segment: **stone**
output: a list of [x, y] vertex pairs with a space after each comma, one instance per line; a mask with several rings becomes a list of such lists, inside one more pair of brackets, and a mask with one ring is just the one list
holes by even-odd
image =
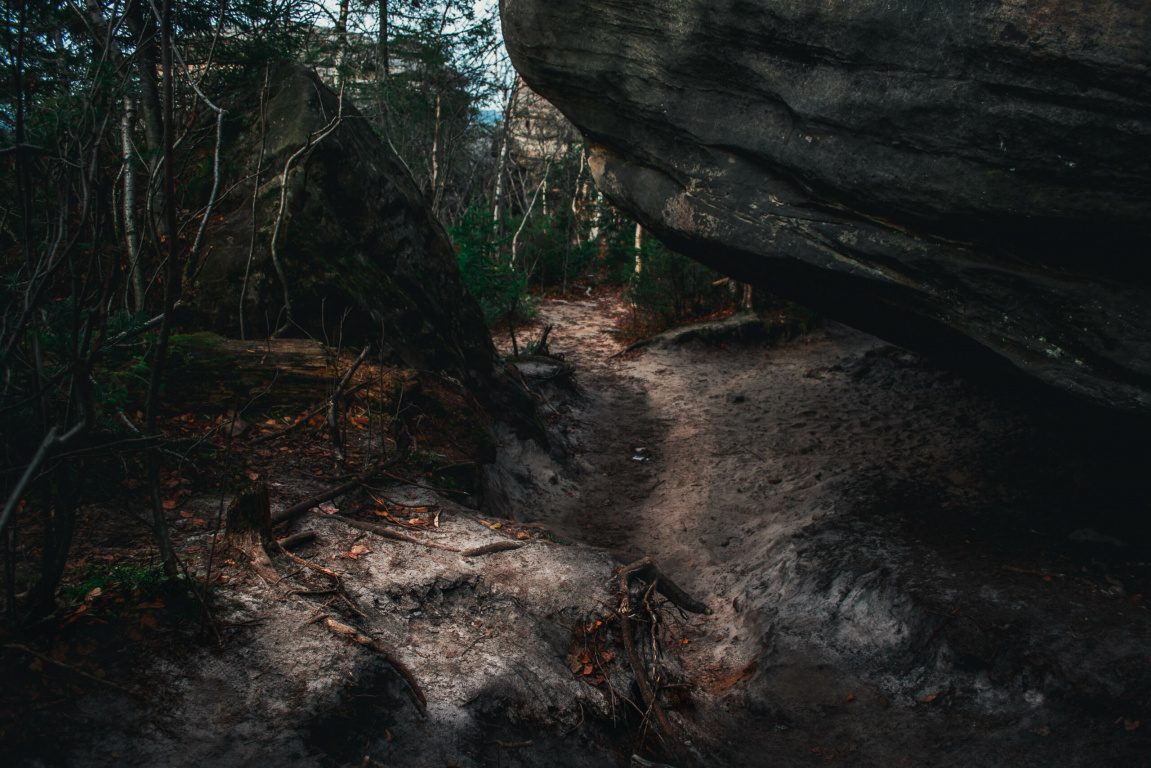
[[264, 73], [223, 101], [227, 115], [221, 189], [232, 190], [216, 208], [223, 221], [210, 227], [200, 260], [187, 268], [183, 288], [184, 322], [197, 330], [239, 336], [242, 304], [244, 331], [247, 338], [266, 338], [285, 323], [284, 290], [272, 263], [270, 244], [279, 211], [281, 180], [286, 160], [310, 143], [313, 147], [297, 155], [289, 174], [286, 206], [276, 245], [289, 285], [293, 321], [283, 335], [311, 337], [350, 345], [380, 338], [408, 365], [475, 378], [492, 365], [494, 350], [476, 304], [463, 285], [449, 238], [424, 203], [403, 162], [350, 103], [344, 102], [341, 123], [323, 139], [316, 138], [340, 111], [339, 97], [304, 65], [286, 59], [270, 70], [253, 248], [252, 182], [261, 153], [260, 95]]
[[[290, 59], [270, 67], [265, 95], [263, 72], [220, 101], [227, 111], [221, 166], [224, 170], [220, 188], [227, 191], [219, 203], [199, 258], [185, 268], [179, 320], [184, 329], [251, 339], [279, 335], [316, 338], [332, 345], [350, 346], [382, 340], [387, 355], [408, 367], [445, 373], [457, 379], [532, 436], [542, 435], [528, 394], [509, 375], [498, 358], [478, 305], [462, 283], [454, 250], [442, 225], [427, 207], [404, 162], [351, 103], [341, 100], [312, 70]], [[291, 303], [291, 320], [288, 324], [284, 288], [270, 251], [274, 233]], [[284, 169], [291, 158], [283, 215], [277, 232]], [[253, 189], [258, 166], [259, 188]], [[200, 185], [210, 188], [210, 177]]]
[[1122, 412], [1151, 414], [1151, 299], [1145, 262], [1151, 249], [1151, 13], [1132, 0], [952, 0], [924, 5], [882, 2], [818, 3], [807, 0], [662, 0], [554, 2], [546, 0], [501, 0], [504, 34], [513, 62], [530, 87], [551, 101], [582, 131], [599, 188], [666, 244], [742, 281], [750, 282], [874, 334], [1003, 381], [1017, 381], [1021, 372], [1055, 389]]

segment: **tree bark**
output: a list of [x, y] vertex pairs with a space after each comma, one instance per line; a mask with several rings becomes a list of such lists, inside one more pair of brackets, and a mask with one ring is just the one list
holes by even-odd
[[[164, 70], [163, 109], [164, 215], [168, 233], [164, 275], [163, 318], [154, 351], [148, 399], [146, 406], [145, 435], [153, 438], [158, 434], [157, 423], [160, 401], [160, 387], [172, 324], [173, 306], [175, 302], [176, 220], [174, 205], [174, 159], [173, 74], [171, 44], [171, 0], [165, 0], [162, 21], [162, 50]], [[159, 448], [153, 447], [147, 453], [147, 471], [153, 506], [153, 524], [165, 572], [173, 580], [178, 574], [175, 555], [171, 542], [159, 482]]]
[[[157, 163], [162, 159], [164, 147], [164, 123], [159, 80], [157, 73], [159, 63], [156, 26], [146, 8], [146, 0], [135, 0], [129, 7], [126, 17], [129, 29], [136, 39], [137, 53], [137, 70], [140, 81], [140, 107], [143, 119], [146, 144], [149, 155], [149, 170], [154, 177]], [[154, 204], [150, 209], [165, 209], [164, 193], [162, 189], [154, 194]], [[157, 231], [162, 234], [167, 233], [167, 222], [162, 217], [157, 223]]]
[[634, 270], [638, 275], [642, 270], [642, 258], [643, 230], [642, 225], [637, 222], [635, 229], [634, 245], [635, 255], [635, 266]]
[[122, 204], [125, 236], [128, 254], [130, 281], [133, 300], [132, 307], [137, 312], [144, 311], [146, 290], [142, 266], [140, 262], [140, 236], [137, 228], [136, 211], [136, 153], [133, 140], [136, 118], [136, 102], [131, 96], [125, 96], [121, 127], [122, 152], [124, 165], [123, 198]]
[[344, 82], [348, 55], [348, 43], [347, 26], [349, 14], [349, 0], [340, 0], [339, 13], [335, 30], [337, 37], [338, 50], [336, 63], [337, 73], [337, 82], [342, 86]]
[[259, 483], [241, 492], [231, 503], [227, 511], [225, 541], [226, 546], [248, 558], [253, 569], [271, 585], [281, 580], [274, 568], [265, 548], [272, 541], [272, 526], [268, 488], [265, 483]]

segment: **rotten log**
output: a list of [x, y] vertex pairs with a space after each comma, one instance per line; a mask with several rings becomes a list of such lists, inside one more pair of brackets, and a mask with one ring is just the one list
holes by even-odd
[[332, 383], [332, 368], [330, 355], [319, 342], [305, 339], [233, 340], [211, 333], [173, 335], [171, 343], [171, 360], [165, 375], [165, 402], [177, 404], [181, 411], [208, 412], [243, 408], [254, 402], [259, 410], [315, 403]]

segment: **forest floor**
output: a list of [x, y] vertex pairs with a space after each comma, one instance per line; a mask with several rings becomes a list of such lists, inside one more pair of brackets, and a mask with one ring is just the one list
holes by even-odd
[[[1147, 514], [1146, 491], [1138, 485], [1147, 450], [1112, 433], [1024, 414], [1008, 401], [869, 335], [833, 324], [782, 344], [747, 341], [741, 318], [672, 333], [623, 356], [616, 330], [625, 308], [616, 294], [544, 301], [538, 325], [552, 324], [549, 347], [564, 356], [564, 378], [519, 366], [539, 394], [553, 445], [546, 451], [503, 430], [496, 461], [482, 472], [486, 506], [478, 510], [468, 493], [426, 489], [427, 473], [380, 481], [374, 496], [349, 497], [301, 517], [282, 532], [316, 532], [295, 559], [273, 556], [278, 576], [269, 581], [234, 556], [217, 565], [212, 623], [199, 625], [199, 607], [153, 591], [146, 579], [147, 528], [110, 506], [87, 511], [74, 598], [41, 634], [1, 636], [0, 747], [23, 765], [185, 765], [592, 766], [627, 763], [632, 752], [679, 764], [644, 709], [621, 645], [616, 570], [647, 555], [712, 614], [696, 617], [644, 599], [640, 655], [675, 728], [697, 764], [713, 766], [856, 764], [1143, 766], [1151, 764], [1151, 623], [1146, 606], [1148, 548], [1137, 522]], [[329, 486], [330, 459], [324, 438], [303, 428], [287, 443], [235, 444], [234, 472], [270, 482], [274, 512]], [[196, 492], [197, 477], [172, 474], [177, 542], [193, 574], [202, 574], [221, 494]], [[386, 656], [407, 665], [428, 703], [422, 713]], [[426, 444], [432, 454], [463, 465], [480, 449]], [[404, 542], [349, 525], [344, 516], [407, 536]], [[104, 561], [101, 590], [90, 577]]]

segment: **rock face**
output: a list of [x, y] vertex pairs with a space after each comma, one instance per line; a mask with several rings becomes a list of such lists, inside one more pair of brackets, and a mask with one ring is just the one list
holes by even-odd
[[[200, 262], [188, 266], [183, 284], [184, 326], [233, 336], [266, 337], [286, 322], [284, 285], [274, 265], [270, 246], [280, 210], [282, 175], [290, 158], [285, 204], [276, 242], [291, 304], [291, 320], [285, 335], [311, 337], [349, 344], [381, 338], [407, 366], [448, 372], [476, 389], [490, 389], [494, 378], [500, 378], [496, 355], [478, 306], [462, 284], [453, 250], [445, 232], [426, 207], [404, 163], [350, 103], [344, 103], [309, 69], [294, 61], [283, 61], [269, 72], [264, 121], [260, 119], [262, 76], [223, 103], [228, 111], [221, 190], [231, 190], [221, 203], [222, 221], [211, 228]], [[253, 222], [253, 183], [258, 165], [260, 170]], [[323, 135], [339, 115], [339, 124]]]
[[502, 0], [504, 35], [514, 63], [530, 86], [558, 106], [589, 141], [591, 168], [602, 191], [670, 245], [728, 274], [786, 296], [885, 338], [1000, 373], [1023, 371], [1045, 383], [1112, 408], [1151, 414], [1151, 294], [1146, 263], [1151, 242], [1151, 12], [1134, 0], [958, 0], [929, 4], [879, 2], [818, 3], [813, 0], [580, 0]]

